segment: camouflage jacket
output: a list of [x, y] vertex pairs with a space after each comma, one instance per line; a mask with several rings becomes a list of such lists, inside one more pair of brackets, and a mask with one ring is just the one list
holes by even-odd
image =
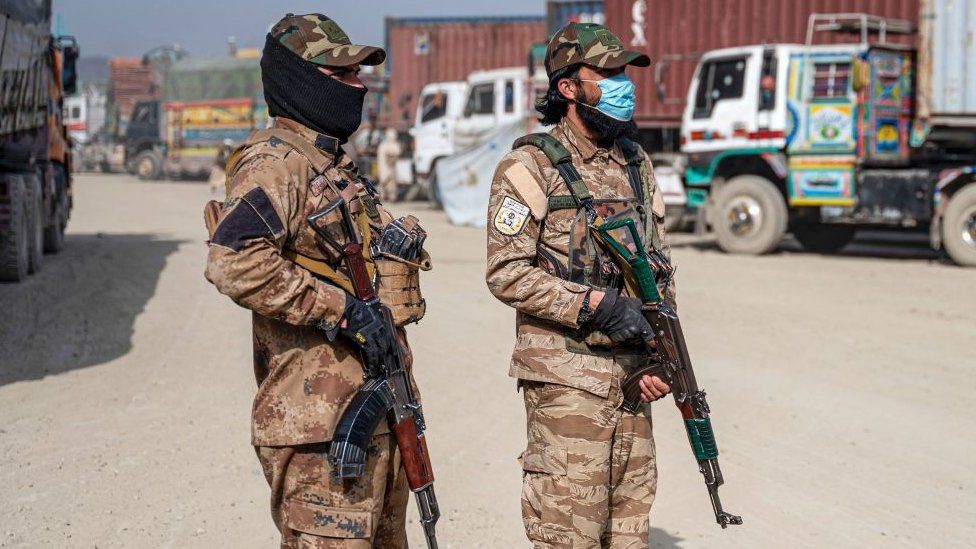
[[[514, 378], [566, 385], [606, 397], [609, 393], [615, 356], [618, 363], [636, 359], [608, 349], [605, 353], [578, 352], [567, 348], [568, 336], [579, 328], [577, 321], [587, 286], [562, 279], [539, 267], [539, 254], [546, 254], [545, 261], [567, 263], [569, 253], [570, 233], [577, 210], [570, 209], [548, 210], [548, 197], [570, 195], [569, 189], [542, 151], [532, 146], [523, 146], [507, 154], [498, 165], [492, 182], [487, 233], [487, 285], [495, 297], [516, 309], [516, 342], [509, 373]], [[561, 142], [572, 155], [573, 163], [595, 200], [635, 196], [628, 178], [624, 153], [616, 146], [609, 150], [597, 147], [565, 118], [549, 132]], [[664, 201], [654, 179], [650, 160], [645, 156], [642, 173], [648, 212], [646, 230], [656, 230], [664, 253], [671, 255], [663, 227]], [[665, 290], [665, 299], [674, 304], [674, 284]], [[500, 220], [502, 210], [510, 217], [508, 221]]]
[[[306, 217], [331, 202], [343, 187], [359, 180], [355, 165], [332, 138], [320, 135], [288, 119], [276, 119], [273, 131], [258, 132], [231, 158], [227, 197], [210, 240], [206, 276], [219, 291], [253, 312], [254, 372], [259, 385], [252, 411], [252, 443], [257, 446], [292, 445], [328, 441], [345, 406], [364, 381], [358, 351], [341, 337], [329, 343], [324, 332], [335, 328], [344, 311], [346, 291], [317, 277], [283, 255], [292, 252], [327, 262], [343, 273], [339, 253], [321, 240], [306, 222]], [[392, 217], [374, 201], [365, 189], [359, 188], [359, 199], [350, 203], [353, 210], [366, 206], [375, 235]], [[273, 135], [280, 131], [303, 144], [300, 150]], [[408, 348], [404, 356], [409, 367], [411, 360]], [[405, 334], [400, 330], [401, 343], [406, 347]], [[377, 433], [389, 430], [382, 422]]]

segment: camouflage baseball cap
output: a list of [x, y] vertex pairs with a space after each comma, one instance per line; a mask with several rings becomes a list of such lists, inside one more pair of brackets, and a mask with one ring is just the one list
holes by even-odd
[[355, 65], [379, 65], [386, 59], [386, 53], [382, 48], [371, 46], [353, 45], [347, 35], [335, 21], [321, 14], [296, 15], [289, 13], [271, 28], [270, 34], [293, 52], [309, 62], [326, 67], [345, 67]]
[[583, 64], [598, 68], [618, 68], [629, 64], [640, 67], [650, 66], [651, 60], [647, 55], [636, 51], [626, 50], [619, 38], [602, 25], [591, 23], [570, 23], [557, 32], [549, 41], [545, 57], [545, 65], [548, 76], [560, 69], [577, 64]]

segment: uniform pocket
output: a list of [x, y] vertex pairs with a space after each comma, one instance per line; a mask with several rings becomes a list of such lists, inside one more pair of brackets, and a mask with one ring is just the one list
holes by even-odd
[[285, 517], [285, 522], [288, 527], [295, 531], [316, 536], [331, 538], [352, 539], [368, 539], [372, 531], [372, 515], [370, 511], [358, 509], [351, 509], [331, 507], [297, 499], [291, 499], [286, 502]]
[[526, 450], [520, 457], [523, 471], [522, 512], [527, 535], [530, 540], [545, 542], [557, 547], [571, 547], [573, 526], [572, 501], [567, 474], [568, 466], [567, 448], [530, 442]]
[[378, 290], [380, 301], [390, 309], [395, 324], [399, 326], [418, 321], [425, 315], [426, 303], [420, 291], [420, 277], [418, 273], [422, 270], [427, 271], [432, 268], [429, 255], [424, 251], [420, 261], [416, 263], [407, 261], [390, 255], [384, 255], [376, 259], [375, 263], [379, 281]]

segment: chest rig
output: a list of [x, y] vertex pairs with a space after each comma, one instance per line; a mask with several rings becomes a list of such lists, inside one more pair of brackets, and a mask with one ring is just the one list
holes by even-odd
[[[590, 227], [598, 217], [608, 221], [632, 218], [641, 231], [641, 238], [645, 238], [645, 232], [650, 232], [653, 244], [658, 247], [656, 230], [645, 231], [649, 216], [645, 204], [645, 180], [642, 175], [644, 156], [639, 146], [629, 139], [619, 138], [616, 143], [624, 154], [628, 177], [633, 197], [594, 198], [579, 172], [573, 164], [570, 152], [552, 135], [545, 133], [525, 135], [514, 143], [513, 148], [531, 145], [541, 150], [567, 185], [570, 195], [556, 195], [548, 197], [548, 211], [567, 210], [577, 210], [570, 229], [567, 264], [545, 266], [550, 273], [566, 280], [600, 289], [624, 290], [622, 273], [614, 258], [598, 245], [591, 233]], [[540, 254], [544, 263], [560, 263], [546, 252]]]
[[[314, 160], [322, 157], [323, 151], [331, 153], [335, 159], [343, 153], [337, 139], [320, 133], [313, 144], [297, 134], [285, 128], [271, 127], [254, 133], [245, 145], [235, 151], [228, 160], [226, 171], [228, 186], [242, 158], [242, 153], [248, 145], [267, 141], [277, 144], [284, 144], [304, 159], [315, 175], [308, 183], [310, 187], [318, 185], [325, 185], [325, 171], [329, 166], [321, 168], [321, 163]], [[371, 280], [375, 275], [375, 263], [371, 253], [372, 233], [370, 221], [378, 225], [380, 218], [374, 197], [367, 182], [366, 190], [355, 195], [350, 183], [340, 192], [349, 201], [357, 197], [360, 206], [354, 216], [355, 223], [361, 233], [363, 256]], [[286, 244], [281, 253], [285, 257], [321, 278], [333, 283], [350, 293], [355, 292], [351, 278], [328, 262], [325, 258], [313, 257]]]
[[[572, 162], [571, 153], [554, 137], [546, 132], [523, 136], [514, 143], [513, 148], [531, 145], [541, 150], [567, 185], [570, 195], [556, 195], [548, 197], [548, 211], [577, 210], [570, 227], [568, 256], [565, 264], [559, 264], [558, 260], [539, 245], [536, 264], [554, 276], [596, 289], [619, 292], [628, 295], [622, 270], [616, 259], [596, 241], [592, 227], [599, 218], [607, 222], [632, 219], [638, 228], [638, 237], [643, 245], [646, 233], [650, 232], [653, 245], [659, 247], [657, 232], [652, 225], [648, 231], [648, 218], [656, 222], [645, 206], [646, 187], [642, 171], [644, 167], [644, 156], [638, 144], [624, 138], [618, 139], [616, 143], [624, 154], [628, 178], [633, 197], [595, 198]], [[604, 333], [588, 328], [581, 328], [566, 335], [566, 349], [574, 353], [604, 356], [612, 352], [619, 355], [640, 354], [640, 349], [610, 349], [612, 343]]]

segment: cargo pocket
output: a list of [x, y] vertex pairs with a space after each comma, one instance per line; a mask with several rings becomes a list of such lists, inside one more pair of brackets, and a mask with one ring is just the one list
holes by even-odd
[[419, 271], [431, 271], [432, 265], [429, 256], [425, 250], [419, 262], [411, 262], [389, 254], [383, 254], [375, 260], [377, 274], [379, 282], [378, 289], [380, 300], [390, 309], [395, 325], [400, 326], [419, 321], [424, 316], [426, 309], [426, 303], [420, 291], [420, 280]]
[[369, 539], [372, 533], [372, 514], [368, 510], [331, 507], [297, 499], [291, 499], [286, 502], [285, 517], [285, 522], [288, 527], [297, 532], [314, 536], [329, 538], [350, 539]]
[[554, 547], [572, 547], [573, 518], [572, 501], [567, 474], [568, 463], [567, 448], [530, 442], [526, 450], [520, 457], [523, 471], [522, 514], [527, 536], [532, 541], [544, 542]]

